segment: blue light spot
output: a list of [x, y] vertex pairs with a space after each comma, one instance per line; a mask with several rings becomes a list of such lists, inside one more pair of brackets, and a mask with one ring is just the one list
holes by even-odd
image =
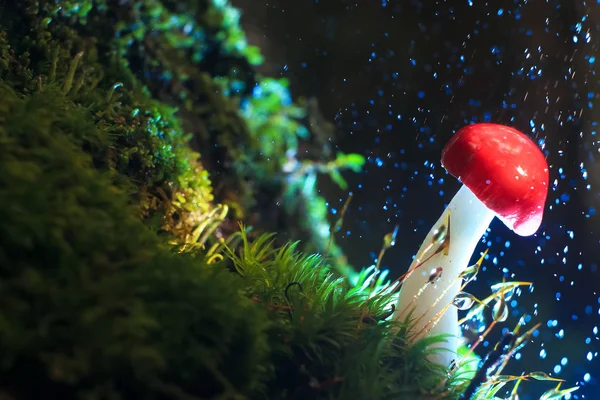
[[554, 369], [554, 373], [559, 374], [561, 372], [562, 368], [560, 365], [555, 365]]
[[568, 359], [565, 357], [564, 356], [561, 360], [561, 364], [562, 366], [566, 366], [568, 363]]

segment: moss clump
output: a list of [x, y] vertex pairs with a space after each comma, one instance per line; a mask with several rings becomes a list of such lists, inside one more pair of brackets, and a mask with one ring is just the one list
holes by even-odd
[[0, 358], [0, 386], [3, 392], [16, 399], [47, 397], [58, 398], [185, 398], [187, 393], [204, 398], [257, 390], [264, 381], [268, 351], [266, 333], [269, 325], [265, 312], [242, 294], [241, 281], [222, 268], [209, 267], [199, 258], [173, 253], [140, 221], [128, 195], [110, 173], [94, 169], [91, 157], [81, 150], [80, 141], [102, 135], [89, 112], [68, 102], [62, 93], [49, 87], [45, 92], [21, 97], [2, 84], [0, 91], [0, 216], [0, 346], [4, 349]]
[[[212, 190], [207, 171], [199, 161], [200, 155], [189, 147], [190, 135], [184, 134], [175, 109], [153, 99], [149, 92], [131, 73], [116, 55], [100, 62], [99, 47], [92, 38], [77, 36], [71, 28], [61, 26], [52, 33], [46, 29], [34, 30], [27, 35], [21, 35], [16, 27], [11, 29], [12, 35], [0, 31], [0, 45], [2, 60], [0, 67], [0, 78], [14, 89], [26, 95], [38, 92], [59, 91], [64, 95], [59, 100], [65, 102], [60, 111], [68, 115], [71, 107], [80, 107], [89, 111], [89, 121], [97, 127], [94, 135], [84, 135], [85, 127], [72, 129], [75, 135], [82, 132], [79, 144], [92, 158], [96, 168], [114, 172], [115, 179], [126, 178], [129, 193], [139, 202], [139, 213], [150, 220], [157, 220], [157, 226], [174, 234], [182, 242], [192, 241], [194, 231], [214, 209]], [[32, 16], [22, 14], [21, 18], [31, 18], [37, 22], [39, 17], [35, 12]], [[5, 26], [12, 27], [8, 19]]]

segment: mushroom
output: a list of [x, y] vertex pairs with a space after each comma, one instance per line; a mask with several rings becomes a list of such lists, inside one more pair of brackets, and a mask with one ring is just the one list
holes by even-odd
[[[449, 350], [437, 353], [432, 359], [447, 367], [456, 356], [460, 334], [457, 307], [447, 307], [459, 293], [461, 285], [460, 275], [467, 267], [476, 246], [496, 215], [508, 227], [520, 236], [529, 236], [534, 234], [540, 226], [547, 196], [549, 175], [547, 162], [544, 155], [535, 143], [522, 133], [510, 127], [487, 123], [477, 123], [461, 128], [451, 139], [442, 151], [442, 166], [463, 184], [426, 237], [410, 267], [402, 285], [394, 317], [397, 321], [410, 315], [413, 321], [417, 320], [416, 332], [411, 341], [427, 335], [448, 334], [447, 342], [434, 345]], [[440, 268], [443, 272], [434, 284], [426, 285], [430, 272]]]

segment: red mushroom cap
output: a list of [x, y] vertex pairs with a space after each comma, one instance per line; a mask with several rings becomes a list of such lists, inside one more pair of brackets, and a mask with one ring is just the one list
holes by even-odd
[[479, 123], [461, 128], [450, 140], [442, 151], [442, 164], [447, 171], [466, 185], [481, 202], [492, 211], [510, 228], [521, 236], [529, 236], [535, 233], [541, 224], [548, 188], [549, 175], [547, 162], [544, 155], [535, 143], [522, 133], [513, 128], [497, 124]]

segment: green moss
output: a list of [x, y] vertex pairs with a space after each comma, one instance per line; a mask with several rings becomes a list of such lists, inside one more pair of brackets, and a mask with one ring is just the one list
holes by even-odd
[[[37, 27], [19, 47], [23, 51], [36, 47], [36, 54], [30, 54], [33, 75], [40, 75], [48, 64], [57, 65], [56, 78], [68, 82], [69, 92], [78, 101], [97, 107], [99, 122], [104, 123], [122, 140], [117, 142], [115, 167], [135, 179], [143, 188], [139, 192], [153, 194], [156, 198], [143, 204], [165, 203], [164, 197], [152, 192], [190, 171], [200, 170], [185, 145], [190, 137], [196, 151], [202, 153], [205, 167], [218, 182], [217, 202], [224, 203], [232, 210], [231, 219], [243, 219], [264, 230], [279, 229], [269, 221], [285, 221], [291, 238], [302, 238], [312, 245], [309, 249], [330, 254], [336, 264], [345, 264], [336, 243], [324, 237], [321, 227], [330, 225], [325, 213], [312, 211], [325, 201], [304, 182], [308, 177], [290, 170], [290, 159], [301, 153], [311, 154], [311, 159], [299, 161], [317, 163], [331, 156], [327, 139], [334, 135], [331, 127], [315, 123], [313, 106], [292, 103], [286, 81], [260, 77], [253, 68], [262, 61], [258, 49], [249, 45], [239, 25], [239, 12], [226, 1], [208, 0], [184, 2], [150, 0], [110, 2], [68, 2], [61, 8], [50, 0], [36, 2], [26, 0], [25, 14], [30, 25]], [[205, 174], [194, 182], [199, 200], [191, 204], [205, 204], [211, 200]], [[326, 172], [345, 190], [345, 183], [338, 171], [354, 167], [338, 162], [336, 168]], [[273, 200], [292, 193], [298, 201], [282, 203], [281, 216], [272, 214], [277, 207]], [[66, 68], [79, 51], [85, 52], [76, 68]], [[307, 214], [314, 223], [298, 224], [298, 214]], [[52, 58], [53, 50], [60, 42], [58, 57]], [[174, 166], [175, 160], [188, 165]], [[155, 99], [174, 108], [157, 104]], [[174, 116], [182, 119], [181, 127]], [[31, 86], [33, 76], [26, 79]], [[92, 92], [100, 92], [94, 100]], [[19, 31], [15, 25], [9, 31]], [[182, 130], [192, 136], [181, 135]]]
[[[220, 265], [208, 265], [194, 253], [174, 254], [137, 217], [136, 207], [110, 171], [95, 168], [91, 156], [82, 150], [82, 142], [95, 143], [107, 133], [97, 126], [90, 110], [73, 104], [58, 87], [48, 86], [45, 91], [22, 97], [3, 84], [0, 91], [0, 215], [3, 222], [0, 232], [0, 346], [5, 349], [0, 358], [0, 390], [17, 400], [41, 396], [68, 398], [130, 397], [135, 398], [187, 398], [217, 396], [224, 398], [377, 398], [395, 394], [415, 397], [424, 389], [443, 392], [442, 371], [424, 360], [425, 348], [408, 346], [401, 333], [396, 342], [387, 341], [387, 325], [360, 323], [362, 314], [377, 317], [393, 299], [393, 293], [379, 282], [378, 294], [369, 298], [364, 290], [367, 274], [354, 287], [333, 276], [320, 257], [299, 254], [292, 245], [276, 249], [267, 235], [250, 244], [244, 236], [240, 253], [230, 253], [238, 278]], [[408, 383], [416, 375], [423, 377], [418, 386]]]
[[[202, 216], [211, 211], [213, 196], [208, 174], [199, 161], [199, 155], [187, 146], [191, 135], [184, 134], [176, 114], [177, 110], [155, 100], [116, 55], [99, 64], [99, 47], [90, 38], [77, 36], [68, 28], [61, 27], [53, 34], [46, 28], [31, 32], [28, 36], [15, 35], [9, 38], [6, 32], [0, 34], [0, 48], [4, 49], [0, 78], [25, 94], [49, 91], [59, 88], [63, 95], [61, 112], [68, 114], [73, 107], [83, 107], [89, 111], [89, 119], [98, 128], [96, 137], [88, 136], [78, 144], [90, 154], [96, 167], [119, 173], [114, 178], [125, 177], [129, 185], [129, 191], [139, 202], [141, 215], [159, 218], [159, 225], [183, 239], [200, 223]], [[67, 34], [70, 41], [60, 41]], [[168, 218], [160, 222], [163, 215]], [[40, 18], [36, 13], [32, 18]]]
[[265, 364], [268, 349], [265, 335], [268, 324], [265, 311], [241, 294], [241, 282], [223, 268], [209, 267], [199, 258], [171, 253], [154, 233], [143, 225], [123, 188], [116, 185], [110, 173], [93, 168], [92, 158], [81, 150], [81, 140], [101, 135], [88, 111], [75, 105], [65, 109], [68, 102], [60, 91], [52, 89], [23, 98], [2, 84], [0, 92], [0, 217], [3, 222], [0, 228], [0, 345], [4, 350], [0, 358], [2, 390], [17, 399], [45, 397], [84, 398], [114, 397], [155, 398], [185, 398], [186, 393], [204, 397], [254, 391], [265, 379]]
[[[395, 301], [395, 291], [381, 277], [373, 285], [373, 291], [367, 290], [373, 277], [372, 271], [366, 271], [359, 276], [355, 285], [349, 285], [346, 279], [337, 278], [319, 256], [299, 254], [294, 243], [278, 248], [272, 245], [273, 237], [266, 234], [253, 242], [244, 241], [238, 254], [230, 254], [250, 296], [271, 308], [274, 325], [270, 341], [275, 362], [274, 379], [269, 383], [267, 399], [314, 399], [337, 398], [341, 399], [388, 398], [408, 399], [433, 398], [443, 393], [450, 399], [459, 397], [459, 380], [445, 382], [445, 369], [428, 362], [425, 357], [433, 352], [426, 347], [443, 338], [431, 338], [409, 346], [407, 326], [388, 323], [372, 323], [379, 317], [386, 314], [389, 305]], [[396, 336], [388, 334], [391, 325], [400, 330]]]
[[[208, 265], [193, 255], [173, 254], [139, 220], [127, 194], [117, 185], [109, 172], [95, 170], [90, 156], [81, 150], [81, 139], [100, 134], [85, 108], [72, 106], [66, 114], [63, 109], [68, 102], [57, 88], [22, 98], [3, 85], [0, 89], [0, 201], [1, 205], [0, 254], [0, 344], [2, 348], [0, 389], [15, 399], [46, 397], [78, 398], [247, 398], [327, 398], [378, 397], [392, 390], [381, 384], [390, 378], [394, 390], [413, 393], [405, 384], [412, 374], [428, 373], [427, 385], [437, 384], [441, 376], [422, 359], [422, 349], [385, 345], [384, 325], [360, 326], [361, 308], [376, 316], [390, 300], [390, 293], [368, 299], [360, 289], [348, 287], [343, 280], [332, 276], [319, 257], [299, 255], [292, 245], [281, 249], [270, 247], [266, 236], [252, 244], [244, 241], [240, 258], [232, 254], [239, 279], [219, 265]], [[416, 350], [420, 355], [410, 355], [420, 362], [407, 365], [404, 357]], [[388, 358], [383, 369], [380, 364], [383, 356]], [[72, 131], [83, 127], [85, 133]]]

